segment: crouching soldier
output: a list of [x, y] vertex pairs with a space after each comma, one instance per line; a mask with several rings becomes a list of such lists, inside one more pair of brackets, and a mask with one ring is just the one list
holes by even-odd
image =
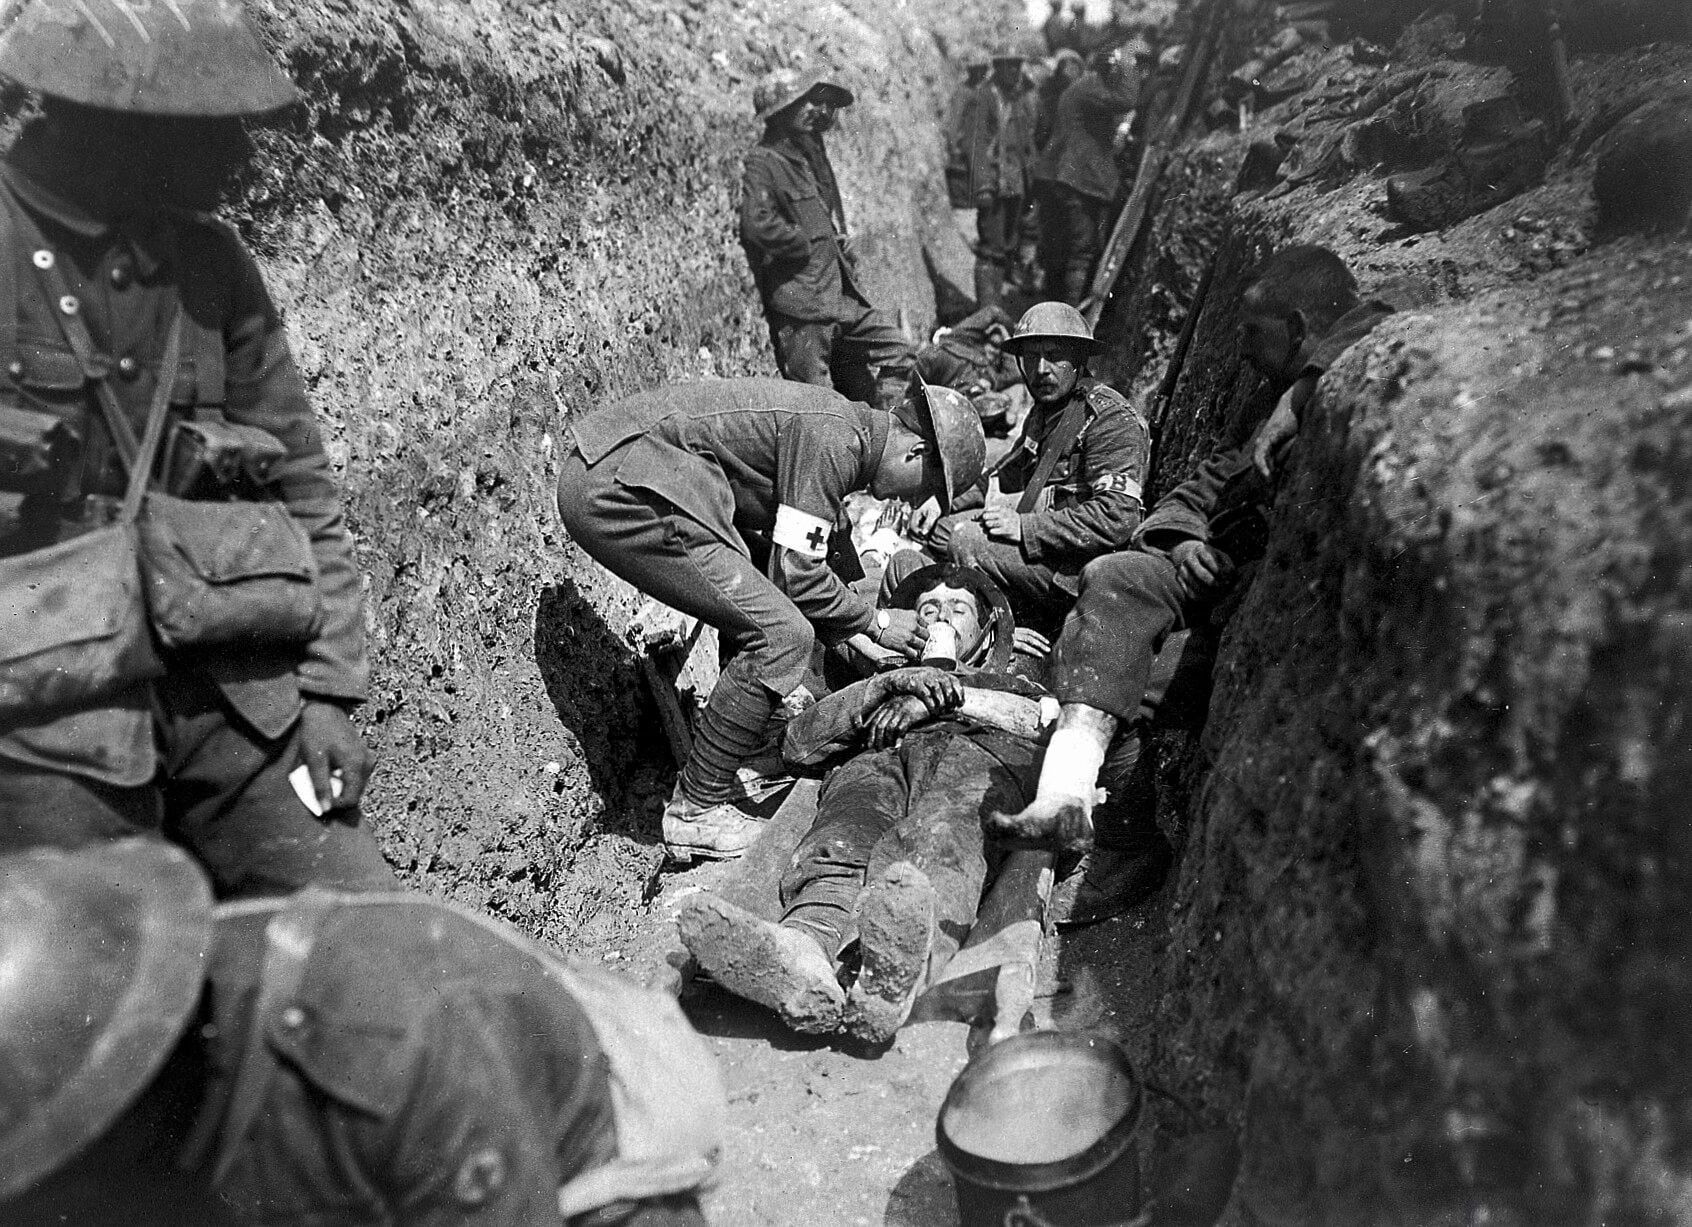
[[933, 526], [926, 547], [936, 556], [979, 569], [1005, 591], [1020, 622], [1052, 634], [1073, 602], [1081, 568], [1096, 557], [1125, 548], [1138, 524], [1150, 447], [1148, 426], [1139, 411], [1119, 393], [1087, 375], [1087, 362], [1098, 346], [1083, 316], [1065, 303], [1037, 303], [1022, 316], [1004, 347], [1017, 361], [1034, 403], [1022, 426], [1020, 440], [995, 470], [1002, 496], [975, 489], [959, 500], [956, 513], [936, 521], [936, 507], [920, 508], [912, 523], [915, 532]]
[[932, 497], [944, 503], [979, 479], [986, 448], [978, 417], [961, 393], [914, 384], [893, 413], [882, 412], [826, 389], [774, 379], [748, 378], [666, 386], [572, 421], [575, 446], [562, 465], [558, 491], [561, 519], [575, 541], [603, 566], [656, 599], [717, 629], [727, 661], [699, 719], [692, 752], [663, 815], [663, 838], [676, 859], [736, 857], [754, 841], [760, 826], [728, 802], [740, 764], [755, 754], [778, 703], [796, 711], [810, 700], [802, 684], [817, 638], [832, 644], [863, 633], [883, 648], [915, 654], [925, 635], [913, 611], [878, 611], [827, 566], [830, 539], [844, 523], [842, 500], [854, 490], [918, 503]]
[[993, 856], [983, 836], [982, 818], [1029, 792], [1041, 743], [1056, 705], [1026, 673], [1038, 674], [1044, 664], [1044, 640], [1014, 631], [1007, 603], [985, 577], [963, 568], [934, 565], [909, 575], [894, 603], [912, 603], [929, 631], [930, 658], [943, 654], [956, 673], [923, 666], [882, 673], [835, 692], [792, 720], [784, 733], [783, 758], [796, 769], [831, 766], [819, 796], [817, 815], [781, 882], [782, 920], [775, 924], [706, 891], [688, 898], [678, 919], [682, 938], [700, 966], [729, 991], [775, 1010], [790, 1027], [811, 1033], [845, 1031], [869, 1042], [886, 1042], [902, 1026], [922, 988], [937, 978], [974, 923]]
[[0, 858], [0, 964], [8, 971], [0, 1005], [0, 1067], [7, 1075], [0, 1115], [0, 1224], [72, 1223], [91, 1227], [209, 1223], [320, 1224], [703, 1225], [696, 1194], [714, 1170], [727, 1101], [709, 1053], [671, 1000], [555, 956], [509, 926], [446, 903], [401, 893], [345, 894], [312, 888], [294, 896], [213, 906], [208, 884], [186, 854], [161, 842], [128, 839], [71, 852], [46, 849]]
[[395, 884], [373, 838], [360, 824], [358, 803], [373, 761], [349, 714], [365, 695], [368, 674], [357, 572], [329, 462], [281, 321], [252, 258], [232, 230], [210, 218], [228, 178], [252, 153], [242, 118], [272, 113], [298, 99], [237, 2], [216, 0], [140, 5], [112, 0], [21, 0], [0, 17], [0, 76], [43, 97], [0, 168], [0, 620], [0, 851], [162, 830], [201, 858], [221, 895], [288, 891], [312, 882], [363, 889]]
[[1321, 247], [1295, 246], [1276, 253], [1249, 274], [1242, 299], [1241, 340], [1246, 359], [1284, 390], [1272, 414], [1246, 444], [1209, 457], [1192, 478], [1166, 495], [1140, 525], [1132, 549], [1097, 560], [1082, 573], [1079, 598], [1056, 643], [1051, 685], [1063, 708], [1042, 767], [1035, 802], [1020, 813], [994, 815], [988, 826], [998, 835], [1080, 849], [1093, 848], [1093, 891], [1083, 882], [1076, 902], [1081, 911], [1108, 911], [1111, 901], [1098, 897], [1115, 831], [1094, 831], [1093, 806], [1099, 773], [1119, 724], [1124, 726], [1112, 760], [1120, 760], [1122, 743], [1137, 752], [1154, 660], [1172, 632], [1204, 623], [1266, 548], [1276, 472], [1323, 372], [1392, 310], [1378, 301], [1360, 301], [1356, 281], [1337, 255]]

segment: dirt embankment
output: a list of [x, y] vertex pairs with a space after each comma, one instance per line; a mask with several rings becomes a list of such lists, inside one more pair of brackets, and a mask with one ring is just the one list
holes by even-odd
[[[1434, 23], [1385, 51], [1311, 52], [1309, 85], [1244, 135], [1214, 135], [1187, 149], [1139, 297], [1155, 351], [1170, 347], [1160, 300], [1184, 301], [1212, 255], [1217, 272], [1187, 370], [1159, 431], [1157, 488], [1165, 491], [1216, 443], [1239, 440], [1268, 408], [1261, 383], [1241, 370], [1232, 339], [1240, 274], [1261, 253], [1291, 241], [1326, 243], [1348, 258], [1368, 292], [1388, 292], [1404, 309], [1330, 373], [1281, 492], [1269, 554], [1223, 635], [1210, 720], [1195, 751], [1166, 771], [1194, 788], [1190, 812], [1171, 821], [1185, 848], [1169, 898], [1172, 934], [1154, 977], [1150, 1072], [1244, 1129], [1246, 1160], [1229, 1223], [1692, 1223], [1692, 1089], [1686, 1079], [1692, 1009], [1685, 794], [1692, 772], [1687, 683], [1692, 658], [1692, 491], [1692, 254], [1684, 240], [1593, 239], [1593, 145], [1625, 96], [1692, 81], [1692, 48], [1665, 46], [1577, 55], [1573, 125], [1540, 185], [1448, 228], [1420, 232], [1387, 217], [1384, 176], [1441, 153], [1438, 118], [1488, 71], [1453, 59], [1454, 29]], [[1297, 142], [1280, 174], [1236, 187], [1251, 142], [1279, 129]], [[1370, 96], [1378, 123], [1422, 118], [1417, 147], [1368, 157]]]
[[700, 0], [643, 0], [565, 5], [468, 0], [272, 3], [258, 5], [265, 27], [309, 97], [306, 111], [266, 137], [237, 216], [265, 264], [341, 469], [366, 590], [375, 679], [364, 722], [384, 760], [368, 806], [393, 859], [411, 879], [578, 947], [607, 939], [638, 908], [658, 862], [652, 821], [669, 766], [620, 637], [631, 594], [596, 570], [557, 529], [551, 493], [565, 415], [659, 380], [770, 371], [767, 339], [733, 226], [741, 156], [756, 135], [749, 101], [754, 80], [775, 65], [812, 64], [832, 68], [859, 96], [831, 140], [847, 207], [875, 293], [923, 330], [934, 310], [918, 247], [926, 217], [940, 216], [937, 119], [953, 75], [943, 52], [1011, 8], [988, 0], [966, 5], [868, 0], [816, 6]]

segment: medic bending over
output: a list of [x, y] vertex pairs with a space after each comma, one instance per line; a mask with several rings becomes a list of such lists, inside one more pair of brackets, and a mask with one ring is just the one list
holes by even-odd
[[853, 490], [919, 503], [933, 497], [945, 504], [980, 478], [986, 449], [979, 417], [962, 393], [917, 383], [890, 413], [815, 386], [765, 377], [664, 386], [571, 421], [574, 447], [563, 463], [558, 492], [560, 515], [569, 533], [596, 561], [656, 599], [717, 629], [728, 660], [699, 719], [693, 749], [663, 815], [663, 838], [675, 859], [738, 857], [756, 839], [760, 825], [730, 803], [738, 767], [758, 750], [778, 703], [799, 711], [811, 701], [802, 683], [817, 639], [830, 644], [864, 633], [880, 646], [915, 657], [927, 636], [913, 610], [878, 610], [828, 569], [829, 540], [845, 522], [841, 502]]

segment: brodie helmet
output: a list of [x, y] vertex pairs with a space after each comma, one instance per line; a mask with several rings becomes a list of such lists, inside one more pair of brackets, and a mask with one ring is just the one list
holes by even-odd
[[166, 117], [232, 118], [264, 115], [298, 101], [299, 91], [273, 58], [238, 0], [164, 0], [152, 4], [129, 0], [16, 0], [0, 7], [0, 76], [37, 93], [96, 109]]
[[166, 1060], [201, 997], [205, 955], [213, 940], [212, 896], [206, 879], [187, 853], [155, 839], [128, 839], [75, 851], [40, 849], [0, 858], [0, 1201], [19, 1194], [72, 1158], [99, 1135], [137, 1098]]
[[1019, 356], [1027, 342], [1044, 339], [1055, 339], [1074, 342], [1083, 346], [1088, 353], [1096, 353], [1100, 346], [1086, 320], [1076, 308], [1066, 303], [1055, 301], [1035, 303], [1019, 319], [1011, 336], [1001, 347], [1006, 352]]
[[851, 106], [856, 99], [851, 91], [831, 80], [823, 72], [815, 70], [803, 73], [783, 68], [773, 72], [755, 86], [753, 99], [756, 119], [766, 123], [782, 112], [814, 93], [823, 101], [838, 108]]
[[885, 604], [888, 608], [915, 609], [922, 594], [940, 585], [969, 590], [981, 599], [987, 610], [982, 648], [968, 663], [972, 667], [995, 673], [1009, 673], [1014, 651], [1015, 620], [1008, 600], [1003, 592], [986, 574], [973, 567], [947, 562], [926, 565], [905, 576], [887, 597]]
[[[941, 463], [945, 488], [942, 509], [947, 511], [958, 494], [971, 488], [980, 480], [986, 461], [985, 435], [979, 416], [966, 396], [953, 388], [929, 383], [918, 374], [914, 375], [913, 391], [920, 388], [922, 396], [908, 395], [894, 413], [912, 429], [934, 443]], [[914, 412], [902, 412], [908, 405]]]

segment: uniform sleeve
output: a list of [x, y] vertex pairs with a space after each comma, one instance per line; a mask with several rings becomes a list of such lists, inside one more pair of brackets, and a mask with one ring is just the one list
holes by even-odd
[[873, 606], [850, 588], [826, 565], [827, 537], [840, 520], [844, 497], [855, 489], [864, 461], [860, 436], [847, 422], [828, 414], [795, 414], [783, 427], [777, 442], [776, 478], [777, 516], [769, 565], [771, 581], [794, 602], [826, 645], [868, 630], [875, 620]]
[[1131, 83], [1120, 88], [1113, 88], [1105, 83], [1097, 74], [1088, 73], [1070, 87], [1075, 97], [1075, 106], [1080, 114], [1091, 119], [1106, 119], [1120, 116], [1135, 108], [1137, 101], [1138, 89]]
[[1084, 488], [1080, 499], [1064, 507], [1026, 513], [1022, 517], [1024, 552], [1031, 561], [1086, 560], [1127, 547], [1141, 518], [1143, 488], [1149, 461], [1150, 443], [1146, 425], [1126, 404], [1113, 404], [1090, 423], [1083, 440], [1080, 479]]
[[790, 767], [812, 767], [821, 765], [837, 755], [858, 748], [864, 701], [871, 679], [863, 679], [825, 697], [792, 718], [788, 723], [783, 737], [782, 758]]
[[740, 214], [740, 236], [744, 245], [769, 261], [805, 261], [809, 258], [810, 242], [803, 230], [782, 213], [774, 179], [767, 158], [755, 150], [747, 159], [744, 170]]
[[1196, 473], [1161, 499], [1135, 533], [1135, 544], [1167, 551], [1184, 538], [1208, 541], [1210, 518], [1228, 485], [1252, 467], [1248, 450], [1242, 447], [1215, 454], [1203, 463]]
[[291, 355], [284, 328], [252, 258], [230, 232], [224, 232], [230, 253], [232, 306], [225, 336], [227, 413], [230, 421], [258, 427], [280, 439], [288, 454], [276, 477], [286, 504], [311, 541], [318, 566], [324, 613], [323, 628], [309, 645], [298, 671], [299, 687], [306, 695], [356, 702], [366, 698], [369, 670], [363, 629], [361, 584], [339, 494], [301, 376]]

